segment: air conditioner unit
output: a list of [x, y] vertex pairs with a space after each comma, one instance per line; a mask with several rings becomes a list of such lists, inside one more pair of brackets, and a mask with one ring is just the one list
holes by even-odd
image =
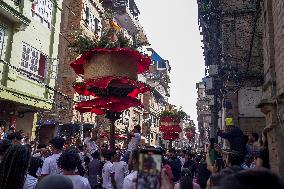
[[211, 65], [210, 64], [209, 69], [208, 71], [210, 76], [213, 76], [218, 74], [218, 65]]

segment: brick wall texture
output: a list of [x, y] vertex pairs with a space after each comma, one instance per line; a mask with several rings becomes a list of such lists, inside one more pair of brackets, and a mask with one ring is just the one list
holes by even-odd
[[269, 111], [266, 114], [266, 127], [273, 128], [268, 134], [268, 138], [270, 157], [270, 162], [272, 170], [284, 175], [284, 131], [283, 122], [284, 104], [280, 102], [283, 101], [284, 83], [284, 29], [284, 0], [265, 0], [263, 4], [263, 24], [264, 22], [263, 31], [264, 35], [263, 42], [264, 68], [265, 79], [264, 83], [264, 90], [265, 98], [272, 102], [268, 107]]

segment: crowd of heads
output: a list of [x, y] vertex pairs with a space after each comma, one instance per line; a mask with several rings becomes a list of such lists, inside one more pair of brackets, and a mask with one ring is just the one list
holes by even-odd
[[[264, 134], [261, 138], [257, 133], [251, 133], [248, 137], [244, 136], [247, 147], [247, 153], [241, 153], [232, 149], [222, 150], [213, 139], [208, 147], [207, 152], [201, 152], [197, 153], [194, 149], [190, 148], [178, 150], [174, 148], [166, 149], [158, 147], [154, 150], [160, 150], [162, 155], [162, 167], [168, 181], [168, 185], [174, 187], [175, 182], [179, 189], [196, 189], [197, 184], [201, 189], [258, 189], [271, 188], [284, 189], [283, 180], [277, 175], [268, 169], [251, 167], [257, 157], [259, 149], [254, 146], [259, 142], [259, 148], [267, 148], [267, 141]], [[72, 188], [72, 182], [61, 175], [52, 175], [42, 178], [38, 171], [43, 167], [44, 159], [55, 153], [61, 154], [56, 163], [61, 170], [63, 174], [77, 174], [85, 177], [88, 171], [88, 166], [92, 160], [97, 160], [103, 162], [117, 162], [122, 161], [123, 157], [127, 154], [127, 150], [121, 149], [109, 150], [107, 146], [100, 146], [100, 150], [95, 150], [88, 154], [86, 151], [87, 145], [82, 143], [76, 144], [68, 142], [61, 137], [56, 137], [50, 140], [48, 144], [41, 144], [35, 145], [24, 142], [25, 137], [22, 131], [16, 132], [13, 130], [8, 131], [6, 139], [0, 140], [0, 188], [22, 189], [28, 174], [35, 178], [41, 179], [37, 185], [37, 189], [44, 189], [52, 186], [56, 189], [56, 185], [62, 185], [65, 189]], [[137, 171], [139, 167], [139, 149], [139, 148], [131, 151], [128, 161], [128, 170]], [[141, 126], [135, 126], [133, 131], [136, 133], [141, 133]], [[90, 141], [95, 141], [97, 138], [90, 134]], [[157, 163], [148, 157], [147, 163]], [[152, 165], [142, 164], [146, 170], [148, 166], [153, 167]]]

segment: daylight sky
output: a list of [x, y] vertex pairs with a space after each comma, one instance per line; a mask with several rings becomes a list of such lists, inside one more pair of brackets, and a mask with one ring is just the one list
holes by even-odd
[[197, 97], [196, 83], [200, 81], [204, 75], [204, 61], [202, 56], [201, 39], [198, 28], [198, 19], [197, 17], [198, 13], [196, 0], [135, 0], [141, 14], [139, 18], [141, 23], [154, 50], [164, 59], [169, 60], [172, 70], [170, 75], [171, 79], [171, 92], [170, 103], [182, 107], [191, 117], [196, 124], [197, 122], [196, 101]]

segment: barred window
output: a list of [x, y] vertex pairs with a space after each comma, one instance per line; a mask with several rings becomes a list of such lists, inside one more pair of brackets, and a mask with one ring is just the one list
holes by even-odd
[[51, 27], [52, 16], [53, 8], [53, 2], [50, 0], [34, 0], [33, 4], [32, 2], [32, 7], [31, 9], [32, 13], [32, 17], [33, 17], [40, 22], [49, 28]]
[[47, 64], [47, 60], [48, 60], [47, 56], [36, 49], [25, 43], [23, 43], [22, 46], [22, 54], [21, 63], [20, 65], [21, 69], [36, 76], [40, 76], [42, 78], [46, 77], [47, 68], [48, 68]]

